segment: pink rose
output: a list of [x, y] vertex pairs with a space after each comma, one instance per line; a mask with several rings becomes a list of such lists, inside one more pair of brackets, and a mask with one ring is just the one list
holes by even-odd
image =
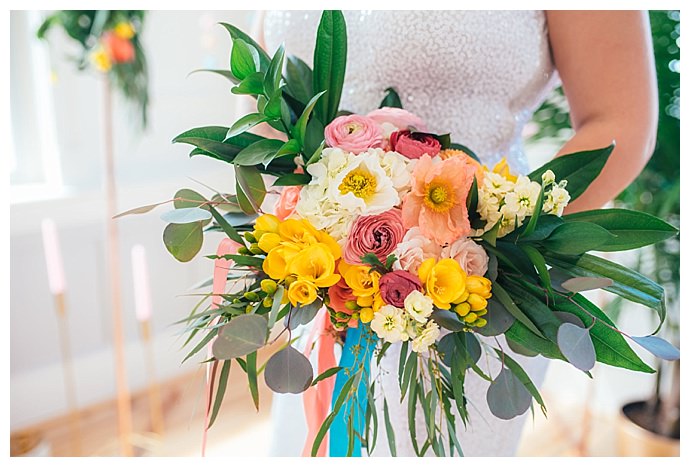
[[390, 145], [393, 150], [405, 156], [410, 159], [418, 159], [426, 154], [432, 157], [438, 154], [441, 149], [441, 145], [439, 141], [431, 135], [418, 133], [412, 133], [408, 130], [393, 132], [390, 136]]
[[406, 297], [412, 292], [416, 290], [422, 292], [422, 285], [420, 280], [416, 275], [409, 272], [400, 270], [387, 273], [382, 276], [379, 281], [379, 286], [381, 297], [385, 303], [392, 305], [398, 308], [404, 308], [404, 302]]
[[359, 153], [364, 152], [370, 148], [381, 148], [384, 144], [382, 131], [378, 123], [374, 120], [370, 118], [358, 115], [347, 115], [338, 117], [331, 122], [325, 129], [325, 141], [329, 147], [338, 148], [348, 152]]
[[488, 263], [489, 259], [487, 254], [483, 248], [472, 240], [468, 238], [460, 238], [443, 251], [442, 257], [447, 258], [451, 258], [458, 262], [464, 271], [469, 275], [484, 276], [488, 269]]
[[359, 265], [363, 264], [360, 258], [368, 253], [373, 253], [383, 262], [396, 248], [405, 234], [402, 219], [402, 215], [400, 209], [392, 209], [381, 214], [369, 216], [362, 216], [356, 219], [352, 227], [343, 250], [343, 258], [348, 264]]
[[427, 129], [423, 121], [417, 116], [404, 109], [389, 107], [384, 107], [373, 111], [366, 115], [382, 125], [386, 123], [393, 125], [399, 130], [408, 130], [412, 128], [419, 131], [426, 131]]
[[419, 227], [412, 227], [405, 235], [402, 241], [395, 250], [395, 254], [398, 259], [393, 267], [400, 269], [416, 274], [421, 263], [425, 260], [433, 257], [438, 259], [441, 255], [442, 251], [441, 247], [430, 240], [422, 234]]
[[[356, 297], [352, 294], [352, 290], [347, 285], [343, 277], [339, 282], [328, 289], [329, 300], [329, 307], [337, 312], [344, 313], [350, 317], [354, 311], [347, 309], [346, 304], [349, 301], [356, 301]], [[348, 320], [348, 327], [356, 327], [358, 320]], [[337, 322], [343, 322], [347, 320], [336, 318]]]
[[294, 213], [297, 204], [300, 198], [301, 186], [285, 186], [282, 191], [279, 198], [276, 203], [275, 208], [275, 215], [282, 221], [286, 219]]

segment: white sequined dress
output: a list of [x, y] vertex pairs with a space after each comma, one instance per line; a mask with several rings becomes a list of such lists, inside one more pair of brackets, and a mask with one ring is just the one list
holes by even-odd
[[[421, 117], [432, 131], [451, 134], [452, 140], [472, 148], [485, 164], [491, 166], [505, 156], [515, 172], [527, 173], [528, 167], [521, 140], [522, 130], [536, 108], [557, 83], [558, 78], [551, 59], [545, 13], [541, 11], [345, 11], [348, 39], [348, 59], [341, 108], [363, 115], [378, 107], [388, 87], [394, 87], [400, 95], [404, 108]], [[466, 456], [510, 456], [515, 454], [527, 414], [509, 421], [499, 420], [490, 413], [485, 398], [488, 383], [470, 372], [465, 386], [472, 423], [469, 427], [458, 426], [458, 436]], [[265, 14], [263, 31], [267, 48], [271, 53], [283, 42], [288, 53], [300, 57], [308, 64], [312, 63], [314, 40], [320, 16], [319, 11], [272, 11]], [[407, 402], [396, 403], [400, 398], [397, 376], [399, 347], [392, 346], [375, 372], [385, 391], [392, 423], [396, 431], [397, 456], [414, 456], [407, 423]], [[274, 404], [274, 424], [276, 428], [271, 454], [284, 456], [301, 454], [305, 431], [301, 403], [297, 397], [276, 397]], [[536, 384], [541, 384], [548, 362], [541, 358], [517, 357]], [[483, 355], [480, 365], [494, 377], [500, 370], [500, 362]], [[381, 427], [374, 455], [391, 455]], [[417, 416], [417, 433], [425, 433], [424, 418], [420, 410]], [[383, 421], [382, 407], [378, 420]]]

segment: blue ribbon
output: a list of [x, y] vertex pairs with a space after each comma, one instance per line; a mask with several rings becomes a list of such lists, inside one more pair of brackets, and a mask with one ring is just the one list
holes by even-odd
[[[376, 345], [377, 339], [368, 326], [361, 323], [357, 328], [348, 328], [339, 366], [345, 369], [337, 373], [332, 400], [333, 406], [343, 386], [353, 372], [364, 366], [364, 376], [356, 389], [355, 397], [345, 402], [336, 416], [330, 428], [329, 441], [329, 456], [334, 457], [346, 457], [349, 443], [348, 426], [348, 417], [353, 417], [354, 430], [364, 438], [365, 424], [365, 415], [371, 358]], [[352, 457], [361, 457], [361, 440], [355, 435]], [[354, 408], [353, 404], [358, 404]]]

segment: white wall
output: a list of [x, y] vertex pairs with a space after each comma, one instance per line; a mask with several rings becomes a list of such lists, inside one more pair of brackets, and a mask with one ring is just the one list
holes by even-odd
[[[102, 84], [96, 73], [77, 73], [74, 66], [63, 57], [71, 49], [62, 31], [51, 32], [51, 55], [57, 79], [53, 91], [65, 189], [64, 193], [50, 193], [47, 199], [21, 202], [15, 195], [10, 208], [10, 243], [11, 425], [14, 429], [60, 413], [65, 410], [57, 320], [48, 286], [40, 232], [41, 218], [51, 216], [58, 226], [66, 269], [69, 330], [76, 364], [79, 405], [85, 405], [112, 398], [115, 390], [110, 308], [104, 238], [106, 220], [103, 193], [103, 157], [101, 141]], [[228, 67], [231, 39], [217, 21], [229, 22], [248, 30], [253, 12], [228, 12], [162, 11], [149, 13], [142, 36], [150, 68], [150, 127], [142, 134], [134, 128], [131, 109], [117, 97], [115, 108], [115, 153], [120, 211], [171, 198], [178, 188], [189, 187], [204, 193], [210, 192], [187, 178], [195, 178], [221, 190], [232, 190], [232, 171], [221, 162], [199, 157], [188, 159], [189, 146], [170, 144], [176, 134], [196, 126], [232, 124], [238, 98], [230, 93], [230, 83], [220, 76], [204, 73], [187, 76], [194, 69]], [[123, 218], [118, 222], [120, 230], [125, 338], [128, 344], [127, 360], [130, 386], [133, 390], [146, 384], [138, 329], [133, 310], [130, 250], [138, 242], [147, 248], [154, 306], [153, 325], [159, 374], [165, 377], [195, 368], [194, 362], [181, 367], [180, 341], [174, 336], [181, 328], [170, 325], [188, 312], [195, 300], [177, 296], [212, 273], [212, 262], [201, 255], [190, 264], [180, 264], [169, 255], [162, 242], [163, 221], [158, 218], [164, 207], [150, 214]], [[202, 254], [211, 254], [215, 248], [214, 240], [207, 237]], [[13, 12], [11, 22], [18, 19]]]

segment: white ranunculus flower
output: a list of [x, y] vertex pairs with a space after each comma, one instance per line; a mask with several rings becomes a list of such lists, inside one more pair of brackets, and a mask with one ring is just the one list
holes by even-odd
[[410, 339], [407, 331], [408, 321], [403, 310], [390, 305], [385, 305], [375, 312], [371, 324], [371, 328], [377, 335], [380, 338], [387, 342], [394, 343]]
[[419, 353], [427, 352], [429, 347], [430, 346], [435, 343], [440, 334], [439, 326], [433, 321], [429, 321], [424, 328], [412, 341], [412, 351]]
[[392, 180], [387, 176], [377, 157], [367, 157], [367, 152], [354, 158], [345, 168], [340, 171], [329, 187], [329, 198], [334, 202], [340, 205], [344, 210], [362, 215], [370, 215], [379, 214], [392, 208], [400, 203], [400, 197], [393, 185]]

